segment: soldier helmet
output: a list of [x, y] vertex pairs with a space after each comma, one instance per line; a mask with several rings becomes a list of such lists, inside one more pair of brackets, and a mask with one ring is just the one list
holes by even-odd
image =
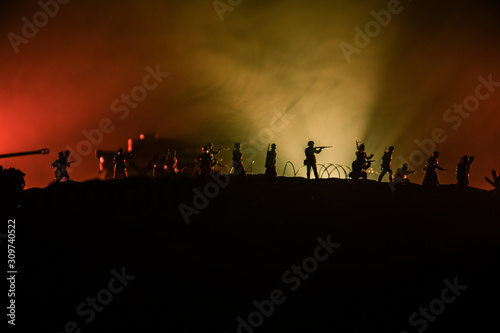
[[314, 140], [313, 142], [312, 140], [308, 142], [308, 146], [313, 146], [314, 144]]

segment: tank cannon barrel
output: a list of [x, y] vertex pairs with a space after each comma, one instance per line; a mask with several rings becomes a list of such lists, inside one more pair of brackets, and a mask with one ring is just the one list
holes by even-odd
[[7, 154], [0, 154], [0, 159], [5, 158], [13, 157], [30, 155], [39, 154], [47, 154], [49, 153], [49, 149], [47, 148], [43, 148], [39, 150], [37, 150], [24, 152], [20, 152]]

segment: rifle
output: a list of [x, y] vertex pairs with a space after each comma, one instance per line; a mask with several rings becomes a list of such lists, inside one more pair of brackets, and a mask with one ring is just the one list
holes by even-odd
[[334, 146], [319, 146], [315, 148], [323, 149], [327, 148], [331, 148]]

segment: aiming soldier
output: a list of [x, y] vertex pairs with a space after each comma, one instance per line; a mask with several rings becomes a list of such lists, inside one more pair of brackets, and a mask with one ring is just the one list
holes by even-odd
[[268, 145], [268, 149], [266, 157], [265, 168], [266, 168], [265, 175], [267, 177], [273, 179], [277, 177], [277, 171], [276, 162], [277, 158], [276, 147], [276, 143], [275, 145], [274, 143], [270, 145], [271, 149], [270, 150]]
[[390, 146], [385, 152], [382, 158], [381, 170], [382, 170], [381, 174], [379, 175], [378, 182], [382, 182], [381, 181], [386, 173], [390, 174], [389, 175], [389, 181], [393, 183], [393, 173], [391, 167], [391, 165], [392, 155], [394, 151], [394, 147]]
[[308, 145], [308, 146], [305, 150], [306, 159], [304, 161], [304, 165], [308, 166], [307, 167], [307, 179], [310, 179], [310, 175], [311, 167], [317, 180], [319, 177], [317, 169], [316, 160], [315, 154], [320, 154], [323, 149], [328, 147], [314, 147], [314, 142], [309, 140]]
[[426, 164], [423, 170], [425, 171], [425, 175], [422, 184], [428, 186], [435, 186], [439, 185], [439, 181], [437, 171], [435, 170], [441, 170], [445, 171], [447, 170], [443, 168], [438, 165], [439, 163], [438, 159], [439, 155], [439, 151], [434, 151], [432, 156], [428, 159]]

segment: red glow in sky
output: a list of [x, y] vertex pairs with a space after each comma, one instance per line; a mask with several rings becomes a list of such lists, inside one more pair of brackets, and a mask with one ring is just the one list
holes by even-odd
[[[442, 129], [447, 138], [433, 147], [441, 151], [441, 164], [450, 170], [440, 176], [444, 183], [454, 183], [454, 169], [461, 155], [476, 155], [471, 175], [471, 185], [490, 189], [484, 179], [492, 168], [500, 169], [500, 158], [497, 154], [500, 88], [493, 84], [493, 91], [466, 115], [454, 113], [455, 105], [470, 102], [482, 77], [500, 83], [498, 36], [500, 32], [499, 7], [495, 1], [468, 2], [401, 1], [402, 9], [347, 61], [340, 43], [356, 44], [356, 34], [375, 18], [372, 13], [387, 9], [387, 1], [246, 1], [221, 16], [210, 1], [74, 1], [44, 10], [36, 1], [5, 2], [0, 6], [2, 43], [0, 57], [3, 67], [0, 83], [0, 154], [49, 147], [52, 154], [0, 160], [0, 165], [17, 167], [26, 173], [27, 187], [44, 187], [54, 178], [50, 166], [58, 151], [68, 148], [82, 161], [71, 172], [72, 179], [83, 180], [97, 176], [98, 164], [92, 150], [127, 148], [127, 139], [147, 133], [193, 142], [242, 142], [243, 149], [261, 136], [278, 144], [278, 169], [282, 169], [287, 160], [300, 163], [305, 145], [311, 139], [320, 144], [333, 144], [334, 148], [318, 156], [319, 161], [350, 165], [354, 157], [354, 137], [359, 137], [379, 161], [386, 146], [395, 145], [394, 165], [427, 152], [434, 129]], [[291, 117], [288, 125], [268, 138], [275, 109], [286, 110]], [[423, 165], [415, 165], [418, 171], [413, 182], [421, 182]], [[25, 39], [13, 44], [12, 33]], [[29, 30], [34, 21], [39, 26]]]

